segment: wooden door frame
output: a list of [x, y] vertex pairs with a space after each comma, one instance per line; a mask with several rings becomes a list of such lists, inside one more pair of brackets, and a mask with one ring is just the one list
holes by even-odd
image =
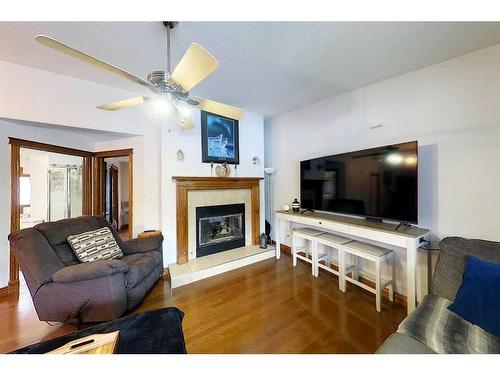
[[[94, 153], [88, 151], [70, 148], [39, 142], [9, 137], [9, 143], [11, 146], [11, 208], [10, 231], [11, 233], [20, 229], [20, 219], [21, 211], [19, 191], [19, 179], [21, 175], [20, 156], [21, 148], [62, 154], [74, 156], [78, 156], [83, 158], [82, 169], [83, 179], [82, 210], [82, 214], [87, 215], [92, 214], [92, 160]], [[19, 266], [15, 258], [14, 252], [11, 247], [10, 251], [9, 268], [9, 278], [8, 287], [9, 293], [15, 293], [19, 291]]]
[[102, 174], [103, 172], [102, 167], [104, 159], [116, 157], [128, 157], [128, 185], [129, 189], [128, 193], [129, 205], [129, 239], [132, 239], [134, 234], [133, 231], [133, 149], [122, 149], [118, 150], [114, 150], [97, 152], [93, 153], [93, 171], [94, 189], [93, 194], [94, 198], [93, 203], [93, 211], [94, 215], [101, 215], [103, 208], [102, 192], [103, 187]]

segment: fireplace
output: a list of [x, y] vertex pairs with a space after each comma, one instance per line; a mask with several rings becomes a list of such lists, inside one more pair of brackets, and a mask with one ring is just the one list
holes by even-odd
[[245, 246], [245, 204], [228, 204], [226, 205], [218, 205], [199, 207], [196, 208], [196, 258], [231, 249]]

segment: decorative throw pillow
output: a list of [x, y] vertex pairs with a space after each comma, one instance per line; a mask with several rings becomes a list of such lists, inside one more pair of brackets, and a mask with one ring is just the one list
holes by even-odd
[[500, 265], [486, 262], [472, 256], [467, 257], [462, 283], [458, 291], [453, 304], [449, 306], [449, 310], [455, 313], [464, 319], [478, 326], [488, 332], [500, 336]]
[[75, 235], [69, 236], [67, 239], [72, 249], [79, 260], [84, 263], [99, 260], [104, 260], [120, 258], [123, 254], [108, 226], [99, 229]]

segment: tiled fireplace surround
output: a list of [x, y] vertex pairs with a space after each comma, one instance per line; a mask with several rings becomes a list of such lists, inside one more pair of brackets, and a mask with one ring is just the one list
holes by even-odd
[[196, 208], [201, 207], [217, 205], [224, 205], [229, 204], [244, 203], [245, 207], [245, 223], [249, 223], [245, 225], [245, 245], [248, 246], [252, 244], [251, 237], [252, 230], [251, 227], [251, 196], [250, 189], [222, 189], [220, 190], [194, 190], [188, 192], [188, 260], [196, 258], [197, 237], [196, 236]]

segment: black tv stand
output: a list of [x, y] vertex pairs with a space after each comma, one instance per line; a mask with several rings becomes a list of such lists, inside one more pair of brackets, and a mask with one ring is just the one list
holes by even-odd
[[305, 214], [303, 213], [309, 212], [313, 213], [316, 212], [312, 209], [308, 209], [310, 208], [306, 209], [304, 209], [299, 213], [301, 214]]
[[400, 229], [402, 227], [407, 228], [407, 229], [412, 227], [411, 224], [410, 224], [406, 222], [400, 222], [396, 227], [395, 229], [396, 231]]

